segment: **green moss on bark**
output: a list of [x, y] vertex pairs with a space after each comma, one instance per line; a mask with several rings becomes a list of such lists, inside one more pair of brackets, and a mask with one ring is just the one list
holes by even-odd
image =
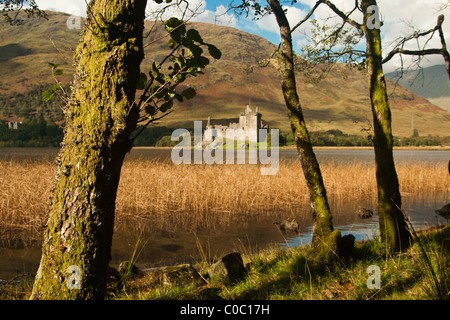
[[[375, 28], [371, 29], [363, 27], [366, 39], [367, 47], [366, 51], [367, 55], [366, 62], [367, 64], [374, 129], [374, 143], [376, 167], [376, 173], [378, 193], [378, 208], [381, 238], [389, 252], [398, 252], [407, 248], [410, 243], [410, 234], [402, 211], [401, 210], [402, 205], [398, 179], [395, 167], [393, 155], [393, 138], [391, 122], [391, 112], [386, 88], [386, 84], [382, 66], [382, 51], [380, 30]], [[370, 16], [367, 9], [370, 5], [377, 5], [376, 0], [362, 0], [361, 7], [365, 13], [364, 18], [364, 25], [365, 27]]]
[[294, 68], [294, 55], [292, 45], [292, 38], [289, 23], [278, 0], [269, 0], [268, 2], [277, 20], [279, 26], [281, 35], [281, 51], [279, 55], [280, 68], [280, 72], [282, 80], [282, 89], [287, 108], [292, 130], [300, 157], [300, 160], [310, 194], [310, 203], [312, 208], [314, 224], [313, 239], [313, 247], [320, 251], [325, 240], [333, 230], [332, 221], [332, 217], [319, 165], [313, 150], [312, 145], [303, 114], [297, 91]]
[[[142, 33], [146, 1], [138, 0], [119, 0], [115, 1], [95, 0], [89, 3], [89, 14], [80, 45], [76, 48], [74, 60], [77, 66], [74, 78], [71, 98], [65, 110], [66, 120], [65, 134], [59, 158], [52, 199], [50, 215], [45, 233], [40, 266], [36, 278], [31, 299], [101, 299], [105, 296], [108, 263], [110, 255], [114, 222], [115, 201], [123, 159], [131, 147], [129, 136], [136, 126], [138, 111], [134, 109], [133, 104], [140, 63], [143, 57]], [[75, 275], [68, 272], [73, 265], [80, 269], [80, 275]], [[74, 276], [80, 281], [79, 286], [71, 286], [70, 281]]]

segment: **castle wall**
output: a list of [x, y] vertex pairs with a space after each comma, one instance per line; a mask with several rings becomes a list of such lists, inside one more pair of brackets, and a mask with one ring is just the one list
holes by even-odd
[[[210, 118], [208, 118], [208, 124], [204, 133], [204, 141], [213, 141], [214, 137], [225, 138], [227, 134], [227, 129], [230, 136], [233, 137], [237, 137], [236, 140], [244, 140], [254, 142], [259, 142], [259, 131], [262, 127], [261, 114], [257, 112], [252, 111], [248, 105], [247, 108], [244, 112], [240, 114], [238, 123], [231, 123], [227, 126], [220, 125], [212, 126], [210, 124]], [[238, 138], [243, 136], [246, 138]]]

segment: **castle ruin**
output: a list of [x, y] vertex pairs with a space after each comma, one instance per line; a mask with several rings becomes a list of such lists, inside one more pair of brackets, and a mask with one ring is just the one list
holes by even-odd
[[251, 142], [257, 142], [265, 140], [265, 137], [260, 136], [259, 129], [268, 129], [268, 124], [263, 121], [261, 113], [258, 112], [258, 106], [254, 112], [248, 104], [246, 110], [239, 115], [239, 118], [231, 119], [239, 122], [228, 122], [228, 125], [223, 124], [224, 120], [215, 120], [211, 121], [211, 117], [208, 117], [208, 121], [205, 128], [203, 140], [205, 142], [212, 142], [217, 138], [221, 138], [225, 139], [227, 135], [227, 131], [232, 136], [241, 136], [238, 134], [242, 134], [246, 137], [245, 140]]

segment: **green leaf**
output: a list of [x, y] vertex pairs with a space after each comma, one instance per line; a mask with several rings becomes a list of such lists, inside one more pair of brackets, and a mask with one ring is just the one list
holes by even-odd
[[145, 89], [145, 87], [147, 83], [147, 77], [145, 73], [140, 73], [139, 76], [136, 87], [136, 89], [141, 90]]
[[166, 100], [168, 95], [169, 90], [170, 89], [166, 88], [159, 87], [159, 88], [155, 90], [155, 94], [154, 94], [157, 99]]
[[175, 93], [175, 97], [179, 102], [183, 102], [183, 96], [177, 93], [176, 95]]
[[186, 72], [191, 75], [194, 76], [195, 76], [200, 73], [201, 73], [201, 68], [197, 67], [192, 67], [188, 68]]
[[152, 65], [152, 70], [159, 71], [161, 69], [161, 65], [159, 63], [155, 62], [153, 62]]
[[166, 30], [170, 33], [171, 38], [175, 40], [176, 42], [180, 42], [182, 38], [186, 33], [186, 27], [183, 22], [183, 21], [177, 18], [173, 17], [172, 17], [165, 22], [165, 26]]
[[192, 55], [191, 56], [196, 58], [201, 56], [203, 52], [203, 49], [200, 47], [196, 45], [192, 44], [192, 45], [185, 46], [188, 48], [188, 52]]
[[48, 62], [48, 65], [53, 69], [57, 69], [55, 68], [59, 67], [60, 64], [54, 64], [50, 62]]
[[169, 101], [164, 103], [159, 107], [159, 109], [161, 112], [165, 112], [170, 109], [171, 109], [173, 105], [173, 101]]
[[57, 70], [54, 70], [53, 74], [56, 76], [62, 75], [63, 74], [63, 70], [59, 69], [55, 69]]
[[49, 89], [53, 91], [56, 92], [56, 90], [60, 88], [60, 84], [58, 83], [54, 85], [53, 85], [51, 89]]
[[221, 52], [216, 46], [209, 44], [208, 46], [208, 50], [211, 56], [215, 59], [220, 59], [222, 54]]
[[149, 115], [151, 116], [155, 114], [156, 112], [155, 107], [149, 104], [145, 107], [145, 112]]
[[172, 49], [176, 47], [178, 45], [177, 41], [173, 40], [175, 39], [170, 39], [168, 43], [169, 48], [173, 48]]
[[167, 28], [169, 32], [174, 29], [182, 25], [183, 23], [183, 21], [175, 17], [171, 17], [165, 22], [166, 30]]
[[48, 90], [44, 92], [42, 96], [42, 100], [45, 102], [47, 102], [52, 98], [55, 93], [55, 91], [53, 90]]
[[183, 96], [187, 99], [189, 100], [190, 99], [194, 98], [196, 94], [196, 90], [194, 88], [190, 87], [186, 89], [182, 92], [182, 96]]
[[[210, 62], [209, 59], [203, 56], [200, 56], [194, 60], [195, 62], [195, 66], [199, 68], [205, 68], [209, 63]], [[202, 72], [198, 72], [198, 74], [202, 74]]]
[[162, 84], [165, 82], [163, 78], [164, 75], [160, 72], [161, 66], [161, 65], [155, 62], [153, 62], [152, 66], [152, 70], [149, 71], [149, 76], [157, 81]]
[[189, 29], [187, 32], [187, 38], [189, 39], [197, 42], [203, 44], [203, 40], [198, 31], [194, 29]]

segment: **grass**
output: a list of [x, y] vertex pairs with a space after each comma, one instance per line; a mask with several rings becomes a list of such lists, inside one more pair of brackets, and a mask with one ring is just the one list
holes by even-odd
[[[129, 219], [144, 219], [150, 217], [158, 224], [163, 225], [175, 222], [194, 228], [210, 226], [215, 223], [224, 224], [233, 223], [249, 215], [271, 215], [275, 219], [299, 214], [309, 216], [309, 201], [308, 192], [301, 168], [297, 162], [281, 161], [278, 174], [270, 176], [261, 176], [258, 165], [174, 165], [169, 162], [136, 159], [124, 162], [116, 203], [116, 226]], [[55, 164], [49, 160], [33, 161], [29, 160], [17, 161], [0, 160], [0, 230], [2, 243], [19, 238], [31, 242], [40, 240], [42, 229], [48, 218], [50, 192], [56, 169]], [[329, 199], [333, 208], [337, 208], [344, 203], [352, 203], [357, 206], [363, 199], [369, 199], [369, 206], [376, 207], [376, 188], [374, 166], [366, 164], [356, 163], [342, 165], [333, 163], [325, 163], [321, 167]], [[403, 195], [414, 194], [418, 197], [436, 194], [448, 194], [450, 190], [450, 179], [446, 173], [446, 166], [439, 167], [432, 163], [396, 165]]]
[[[448, 254], [450, 237], [450, 227], [441, 226], [416, 233], [414, 245], [407, 251], [398, 255], [386, 256], [378, 240], [355, 243], [354, 260], [346, 264], [326, 265], [312, 255], [309, 246], [286, 249], [279, 248], [244, 256], [244, 263], [248, 263], [248, 273], [245, 278], [235, 283], [217, 282], [198, 287], [192, 285], [168, 287], [162, 285], [154, 272], [126, 283], [123, 290], [116, 293], [109, 298], [116, 299], [178, 299], [218, 299], [279, 300], [290, 299], [301, 300], [305, 299], [352, 300], [392, 299], [397, 300], [438, 299], [450, 299], [448, 288], [450, 283]], [[369, 276], [366, 269], [373, 264], [380, 268], [380, 289], [370, 289], [367, 284]], [[433, 277], [422, 268], [427, 259], [435, 272], [440, 268], [446, 272], [439, 271], [442, 290], [438, 296], [435, 292]], [[210, 264], [205, 260], [195, 266], [201, 274], [206, 274]], [[421, 245], [425, 242], [439, 250], [439, 254], [422, 251]]]

